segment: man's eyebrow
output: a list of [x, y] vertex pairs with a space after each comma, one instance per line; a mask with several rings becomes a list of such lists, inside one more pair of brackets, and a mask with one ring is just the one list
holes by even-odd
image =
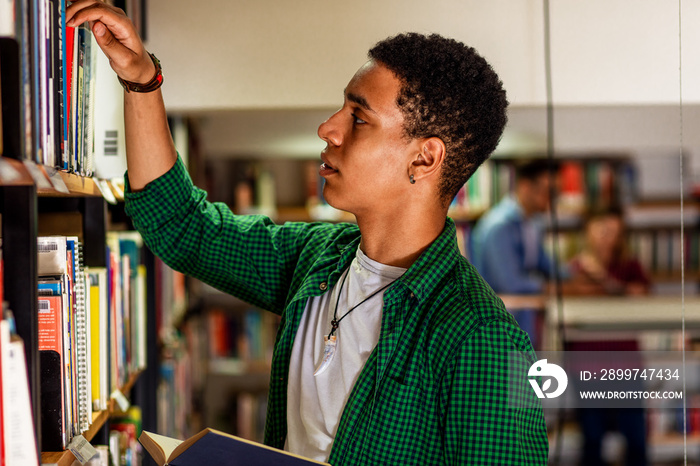
[[372, 109], [366, 99], [362, 96], [355, 94], [351, 92], [346, 92], [346, 98], [350, 101], [358, 105], [368, 111], [376, 114], [376, 111]]

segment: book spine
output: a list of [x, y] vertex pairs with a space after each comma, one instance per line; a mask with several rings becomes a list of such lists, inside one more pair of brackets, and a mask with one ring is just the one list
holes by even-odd
[[77, 32], [75, 27], [70, 27], [66, 26], [66, 64], [65, 68], [66, 76], [66, 93], [65, 97], [66, 115], [66, 122], [64, 132], [65, 146], [63, 164], [63, 169], [67, 169], [71, 168], [70, 159], [74, 149], [73, 138], [72, 139], [75, 107], [75, 103], [73, 98], [75, 90], [75, 58], [76, 36]]
[[76, 241], [75, 244], [75, 282], [74, 286], [75, 300], [75, 314], [77, 374], [79, 433], [88, 429], [91, 422], [90, 392], [89, 388], [88, 367], [88, 354], [87, 319], [85, 301], [85, 274], [83, 270], [82, 247], [81, 243]]
[[63, 298], [59, 295], [39, 297], [38, 307], [39, 339], [39, 348], [41, 360], [41, 389], [42, 449], [55, 450], [64, 448], [67, 444], [66, 419], [64, 415], [65, 405], [65, 379], [63, 375], [64, 336], [63, 313]]
[[31, 39], [33, 36], [30, 32], [30, 9], [27, 0], [19, 0], [21, 6], [17, 9], [18, 19], [18, 23], [21, 31], [21, 72], [22, 100], [20, 109], [21, 113], [22, 137], [22, 157], [28, 160], [32, 160], [33, 140], [33, 136], [34, 132], [32, 124], [33, 120], [33, 108], [32, 101], [33, 97], [32, 82], [32, 58]]
[[67, 146], [68, 117], [69, 113], [68, 103], [69, 99], [68, 86], [68, 44], [69, 42], [68, 37], [69, 29], [66, 24], [66, 2], [60, 1], [60, 14], [58, 28], [60, 36], [59, 51], [59, 68], [61, 113], [60, 118], [60, 136], [61, 140], [60, 145], [61, 149], [60, 156], [59, 165], [64, 168]]

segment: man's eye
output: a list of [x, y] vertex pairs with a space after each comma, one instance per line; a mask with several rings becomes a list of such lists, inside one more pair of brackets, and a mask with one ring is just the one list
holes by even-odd
[[355, 124], [365, 124], [366, 122], [353, 113], [352, 116]]

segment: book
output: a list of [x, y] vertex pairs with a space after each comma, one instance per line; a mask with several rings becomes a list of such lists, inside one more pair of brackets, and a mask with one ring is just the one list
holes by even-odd
[[39, 464], [30, 399], [24, 348], [23, 341], [11, 333], [11, 325], [8, 320], [1, 320], [0, 325], [0, 370], [2, 410], [2, 443], [4, 451], [3, 464], [10, 466], [30, 466]]
[[0, 37], [13, 37], [15, 34], [15, 0], [0, 0]]
[[92, 267], [88, 269], [89, 280], [90, 312], [91, 358], [90, 356], [92, 400], [94, 410], [106, 410], [109, 399], [109, 361], [109, 338], [108, 323], [109, 315], [107, 281], [107, 269], [103, 267]]
[[[91, 340], [90, 321], [88, 313], [89, 299], [86, 293], [86, 275], [83, 269], [82, 246], [77, 237], [51, 236], [37, 239], [39, 281], [39, 321], [45, 325], [40, 328], [40, 350], [54, 352], [60, 357], [41, 356], [47, 360], [46, 368], [42, 367], [42, 384], [51, 389], [58, 387], [55, 391], [64, 393], [64, 399], [59, 398], [42, 400], [42, 414], [53, 418], [59, 412], [65, 417], [66, 433], [58, 429], [50, 431], [42, 425], [43, 438], [52, 439], [48, 442], [42, 441], [45, 447], [54, 450], [58, 444], [65, 447], [73, 436], [88, 429], [92, 420], [92, 397], [89, 358]], [[63, 366], [63, 370], [52, 371], [56, 360]], [[60, 426], [59, 422], [51, 422], [50, 426]], [[63, 372], [63, 389], [59, 386]], [[62, 327], [61, 336], [55, 335]]]
[[67, 443], [66, 428], [66, 419], [63, 414], [65, 409], [65, 390], [63, 372], [64, 362], [63, 358], [64, 350], [63, 336], [64, 332], [63, 313], [63, 299], [61, 295], [41, 296], [42, 290], [41, 288], [38, 305], [39, 345], [41, 368], [41, 381], [42, 449], [49, 450], [58, 450], [64, 448]]
[[21, 80], [18, 71], [20, 64], [21, 44], [14, 39], [0, 37], [0, 154], [4, 157], [21, 158], [22, 150], [22, 134], [24, 130], [22, 120]]
[[139, 436], [139, 441], [159, 466], [182, 466], [206, 464], [215, 464], [221, 466], [233, 466], [237, 465], [254, 466], [266, 466], [271, 464], [283, 466], [297, 466], [327, 464], [309, 459], [287, 452], [230, 435], [213, 429], [208, 428], [183, 441], [145, 431]]
[[95, 107], [100, 110], [94, 114], [94, 163], [95, 175], [101, 179], [107, 179], [122, 178], [127, 169], [126, 160], [126, 150], [124, 128], [123, 89], [116, 78], [105, 54], [100, 53], [96, 55], [96, 63], [95, 63], [97, 78], [95, 86]]

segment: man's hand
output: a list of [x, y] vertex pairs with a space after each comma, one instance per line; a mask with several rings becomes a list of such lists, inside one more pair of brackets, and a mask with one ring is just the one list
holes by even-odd
[[152, 79], [155, 74], [155, 67], [131, 21], [122, 10], [106, 4], [98, 0], [75, 0], [66, 10], [66, 19], [68, 26], [78, 26], [84, 23], [88, 22], [99, 46], [108, 58], [112, 68], [121, 79], [137, 83], [146, 83]]

